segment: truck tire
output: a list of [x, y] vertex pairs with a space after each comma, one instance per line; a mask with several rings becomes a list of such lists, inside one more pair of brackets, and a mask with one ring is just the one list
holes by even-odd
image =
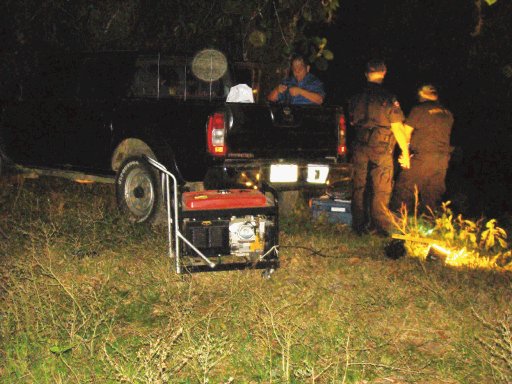
[[116, 178], [116, 195], [119, 208], [129, 221], [135, 223], [146, 223], [151, 224], [155, 223], [162, 203], [162, 198], [159, 185], [157, 172], [151, 168], [147, 161], [139, 157], [131, 157], [124, 161], [118, 171]]

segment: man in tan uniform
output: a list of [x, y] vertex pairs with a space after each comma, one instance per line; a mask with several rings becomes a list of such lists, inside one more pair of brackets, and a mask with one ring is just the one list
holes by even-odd
[[411, 210], [414, 204], [414, 186], [418, 187], [421, 210], [428, 206], [434, 210], [439, 204], [446, 189], [445, 184], [445, 179], [450, 157], [450, 137], [454, 119], [452, 113], [439, 103], [437, 89], [433, 86], [428, 84], [419, 88], [418, 93], [419, 104], [413, 107], [405, 122], [406, 134], [411, 137], [410, 144], [412, 156], [411, 161], [411, 169], [402, 171], [396, 183], [392, 204], [393, 209], [399, 208], [403, 201]]
[[[387, 69], [384, 63], [380, 61], [372, 61], [367, 64], [366, 75], [368, 84], [362, 91], [351, 98], [349, 108], [351, 124], [355, 130], [356, 137], [352, 160], [354, 169], [352, 205], [352, 217], [354, 230], [359, 234], [366, 232], [371, 224], [379, 235], [387, 235], [392, 228], [387, 213], [388, 206], [392, 191], [393, 173], [393, 150], [397, 142], [402, 151], [401, 164], [403, 168], [409, 168], [409, 158], [408, 145], [403, 124], [404, 116], [396, 97], [381, 86], [385, 77]], [[365, 206], [365, 193], [369, 187], [366, 180], [371, 180], [372, 193], [370, 207]], [[366, 218], [366, 212], [371, 216]]]

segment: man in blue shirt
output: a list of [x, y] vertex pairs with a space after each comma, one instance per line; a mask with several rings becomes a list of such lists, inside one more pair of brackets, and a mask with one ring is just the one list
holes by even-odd
[[267, 97], [268, 101], [275, 102], [288, 103], [297, 105], [300, 104], [315, 104], [319, 105], [323, 103], [325, 95], [323, 84], [317, 77], [309, 73], [310, 67], [302, 56], [293, 56], [291, 63], [291, 68], [293, 75], [285, 79], [276, 87], [271, 91]]

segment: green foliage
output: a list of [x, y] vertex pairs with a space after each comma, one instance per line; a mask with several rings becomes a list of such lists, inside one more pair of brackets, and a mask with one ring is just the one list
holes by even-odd
[[307, 51], [308, 57], [309, 62], [315, 65], [317, 69], [322, 70], [326, 70], [328, 66], [328, 61], [334, 60], [334, 55], [332, 51], [331, 51], [326, 48], [327, 44], [327, 39], [324, 37], [313, 36], [315, 37], [305, 39], [302, 45], [302, 50]]
[[[245, 1], [219, 0], [208, 2], [201, 0], [177, 1], [159, 0], [148, 2], [137, 0], [92, 2], [84, 0], [69, 1], [63, 0], [41, 3], [35, 0], [8, 0], [0, 3], [0, 12], [8, 16], [2, 26], [5, 30], [3, 44], [15, 53], [2, 58], [5, 68], [18, 68], [21, 64], [13, 65], [13, 61], [25, 60], [39, 51], [51, 48], [62, 50], [72, 49], [93, 50], [114, 50], [119, 49], [173, 51], [192, 53], [206, 47], [217, 47], [236, 60], [254, 60], [266, 62], [285, 62], [297, 43], [307, 38], [305, 31], [309, 25], [332, 21], [339, 6], [339, 0], [326, 0], [312, 2], [308, 0], [249, 0]], [[319, 60], [332, 60], [332, 53], [320, 53]]]
[[[491, 219], [486, 221], [482, 218], [475, 221], [463, 218], [461, 214], [455, 216], [450, 206], [451, 202], [442, 202], [440, 212], [430, 211], [430, 215], [423, 215], [418, 218], [416, 210], [410, 217], [404, 205], [399, 216], [390, 214], [395, 226], [401, 233], [412, 237], [430, 239], [434, 243], [442, 244], [449, 249], [455, 250], [460, 255], [466, 253], [475, 259], [481, 258], [482, 264], [489, 266], [499, 266], [500, 260], [506, 260], [504, 267], [512, 269], [512, 264], [508, 259], [511, 253], [508, 249], [507, 232], [497, 225], [497, 219]], [[423, 257], [428, 249], [423, 243], [417, 243], [413, 241], [408, 245], [411, 255]]]
[[441, 208], [441, 215], [438, 217], [434, 217], [435, 226], [434, 229], [440, 236], [443, 239], [449, 241], [454, 240], [456, 236], [456, 232], [453, 219], [453, 213], [449, 207], [450, 203], [449, 201], [447, 202], [443, 202]]
[[459, 238], [463, 244], [467, 246], [476, 247], [478, 243], [477, 242], [477, 238], [481, 220], [476, 222], [469, 220], [462, 219], [462, 215], [457, 215], [457, 223], [459, 227]]
[[68, 352], [72, 350], [73, 346], [67, 345], [63, 346], [59, 345], [55, 345], [49, 348], [50, 353], [51, 352], [58, 355]]
[[486, 223], [486, 230], [482, 231], [480, 238], [479, 246], [486, 250], [490, 250], [496, 247], [503, 248], [507, 248], [508, 245], [506, 241], [507, 235], [506, 231], [501, 228], [496, 226], [497, 221], [494, 218]]
[[455, 220], [454, 215], [450, 207], [450, 201], [442, 203], [440, 216], [434, 218], [435, 224], [433, 235], [437, 235], [450, 246], [464, 246], [472, 250], [487, 252], [497, 252], [508, 247], [506, 231], [502, 228], [498, 227], [496, 219], [492, 219], [485, 222], [485, 227], [483, 226], [484, 220], [473, 221], [462, 218], [459, 214]]

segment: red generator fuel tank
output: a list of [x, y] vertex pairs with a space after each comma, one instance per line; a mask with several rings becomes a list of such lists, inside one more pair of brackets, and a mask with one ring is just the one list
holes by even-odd
[[228, 189], [226, 190], [210, 190], [191, 192], [186, 192], [182, 194], [183, 210], [211, 210], [222, 209], [245, 208], [267, 207], [267, 200], [264, 194], [257, 190], [245, 189]]

